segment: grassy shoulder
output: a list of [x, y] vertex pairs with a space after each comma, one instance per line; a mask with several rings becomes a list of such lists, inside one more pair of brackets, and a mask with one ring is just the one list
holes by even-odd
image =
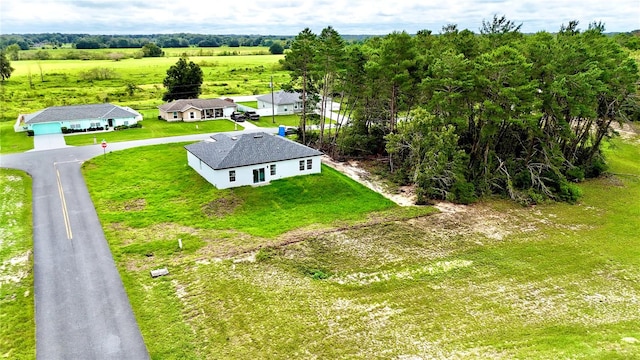
[[31, 178], [23, 172], [15, 170], [0, 169], [0, 183], [3, 187], [0, 197], [0, 321], [0, 357], [15, 359], [35, 359], [35, 332], [33, 286], [32, 233], [31, 194]]
[[157, 119], [157, 111], [149, 110], [142, 112], [145, 120], [141, 122], [142, 127], [115, 131], [67, 135], [65, 137], [65, 141], [67, 145], [78, 146], [94, 144], [94, 137], [98, 143], [103, 139], [109, 143], [114, 142], [137, 140], [185, 135], [196, 134], [205, 134], [209, 133], [231, 131], [235, 129], [235, 124], [227, 119], [195, 122], [168, 122], [163, 120]]
[[9, 121], [0, 121], [0, 153], [4, 154], [9, 153], [24, 152], [33, 149], [33, 137], [29, 137], [23, 132], [15, 132], [13, 126], [15, 122]]
[[[281, 125], [287, 126], [291, 126], [300, 127], [300, 117], [297, 113], [292, 115], [287, 115], [265, 116], [261, 116], [259, 120], [255, 121], [250, 121], [260, 127], [278, 127]], [[334, 123], [334, 121], [326, 117], [326, 124]], [[316, 125], [318, 124], [309, 123], [309, 125]]]

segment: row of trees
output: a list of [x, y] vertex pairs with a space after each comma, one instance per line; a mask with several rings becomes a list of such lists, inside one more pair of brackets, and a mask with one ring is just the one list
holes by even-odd
[[[154, 43], [161, 47], [167, 48], [186, 47], [217, 47], [221, 46], [238, 47], [264, 46], [269, 47], [274, 43], [280, 43], [283, 47], [288, 48], [294, 36], [266, 35], [219, 35], [184, 33], [168, 34], [134, 35], [99, 35], [77, 34], [44, 33], [40, 34], [0, 34], [0, 48], [4, 49], [11, 44], [17, 44], [21, 50], [28, 50], [32, 48], [40, 48], [44, 46], [53, 47], [61, 47], [67, 44], [71, 44], [78, 49], [117, 48], [140, 48], [148, 43]], [[345, 40], [352, 42], [357, 42], [369, 37], [364, 35], [345, 35]]]
[[113, 48], [140, 48], [148, 43], [154, 43], [161, 47], [188, 47], [192, 46], [207, 47], [217, 47], [225, 45], [230, 47], [249, 46], [270, 46], [273, 42], [278, 41], [285, 43], [293, 38], [292, 36], [232, 35], [215, 35], [180, 33], [174, 34], [132, 35], [98, 35], [49, 33], [45, 34], [22, 34], [0, 35], [0, 48], [5, 48], [12, 44], [17, 44], [23, 51], [32, 48], [39, 48], [44, 46], [55, 47], [61, 47], [66, 44], [72, 44], [75, 48], [82, 49]]
[[351, 117], [350, 127], [326, 131], [321, 116], [319, 137], [306, 134], [303, 141], [346, 156], [378, 155], [388, 157], [390, 173], [397, 182], [417, 184], [419, 200], [442, 199], [469, 202], [479, 196], [495, 193], [504, 194], [523, 203], [534, 203], [549, 198], [573, 202], [580, 194], [573, 182], [599, 175], [606, 167], [600, 150], [603, 139], [611, 134], [611, 123], [638, 116], [638, 66], [616, 41], [604, 34], [604, 26], [600, 23], [591, 24], [586, 31], [580, 31], [575, 21], [563, 26], [557, 34], [542, 32], [532, 35], [521, 34], [519, 26], [503, 17], [495, 17], [490, 21], [484, 22], [479, 34], [450, 25], [437, 35], [425, 30], [413, 36], [403, 32], [396, 32], [383, 37], [372, 38], [360, 45], [347, 45], [331, 27], [324, 29], [319, 36], [306, 29], [296, 36], [282, 64], [291, 71], [291, 88], [301, 92], [305, 110], [301, 118], [301, 128], [305, 128], [319, 99], [329, 95], [342, 97], [342, 114]]

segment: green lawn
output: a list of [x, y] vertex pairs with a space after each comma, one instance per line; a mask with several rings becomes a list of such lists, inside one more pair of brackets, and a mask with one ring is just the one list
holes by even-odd
[[13, 126], [15, 122], [9, 121], [0, 122], [0, 153], [9, 153], [22, 152], [33, 149], [33, 137], [27, 136], [26, 132], [15, 132]]
[[[166, 146], [122, 152], [106, 159], [96, 158], [83, 166], [88, 184], [150, 352], [155, 359], [245, 358], [525, 358], [546, 359], [569, 358], [640, 358], [640, 313], [637, 305], [640, 294], [640, 174], [640, 146], [617, 141], [606, 151], [613, 175], [580, 184], [585, 196], [578, 205], [553, 204], [524, 208], [507, 201], [495, 200], [479, 204], [459, 213], [421, 217], [419, 211], [403, 221], [411, 210], [390, 220], [385, 216], [399, 210], [393, 206], [386, 212], [366, 212], [391, 206], [385, 200], [370, 194], [324, 167], [322, 176], [300, 177], [262, 187], [219, 191], [212, 188], [187, 167], [181, 148]], [[148, 270], [167, 265], [171, 275], [151, 280]], [[179, 250], [176, 239], [182, 239], [185, 248]], [[120, 170], [131, 162], [126, 175]], [[361, 225], [366, 216], [373, 224]]]
[[[251, 122], [261, 127], [279, 127], [280, 125], [300, 127], [300, 116], [296, 114], [291, 115], [275, 115], [275, 124], [273, 116], [261, 116], [260, 120]], [[334, 122], [327, 117], [326, 122], [328, 124]], [[314, 125], [316, 124], [310, 123], [307, 125]]]
[[[104, 138], [108, 143], [115, 142], [146, 139], [204, 133], [231, 131], [235, 129], [234, 122], [227, 120], [216, 120], [196, 122], [168, 122], [164, 120], [157, 119], [158, 110], [147, 110], [142, 112], [144, 119], [141, 123], [143, 128], [135, 128], [108, 132], [65, 135], [65, 142], [69, 145], [77, 146], [93, 144], [94, 136], [99, 143]], [[243, 128], [238, 127], [239, 131]]]
[[[261, 116], [258, 121], [250, 121], [260, 127], [279, 127], [280, 125], [291, 126], [296, 126], [296, 127], [300, 125], [300, 119], [298, 115], [276, 115], [275, 117], [269, 116]], [[275, 123], [273, 122], [275, 118]]]
[[[168, 222], [194, 228], [239, 232], [262, 237], [272, 237], [294, 229], [321, 224], [345, 223], [363, 218], [367, 213], [396, 207], [392, 202], [354, 182], [330, 168], [323, 167], [322, 174], [297, 177], [273, 182], [268, 186], [255, 188], [247, 186], [233, 189], [217, 190], [187, 165], [184, 144], [168, 144], [111, 153], [107, 158], [99, 157], [86, 162], [84, 166], [84, 172], [97, 208], [101, 209], [101, 218], [106, 223], [116, 223], [134, 229], [154, 227]], [[120, 184], [115, 188], [109, 184]], [[136, 164], [132, 169], [129, 164]]]
[[250, 107], [256, 109], [257, 109], [257, 101], [249, 101], [245, 102], [237, 102], [237, 104], [238, 104]]
[[0, 183], [2, 187], [0, 194], [0, 325], [0, 357], [10, 359], [35, 359], [35, 326], [34, 317], [32, 241], [31, 188], [31, 178], [23, 172], [14, 170], [0, 169]]

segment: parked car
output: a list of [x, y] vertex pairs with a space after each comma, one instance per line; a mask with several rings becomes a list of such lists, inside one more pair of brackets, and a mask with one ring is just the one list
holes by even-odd
[[243, 113], [248, 120], [259, 120], [261, 116], [254, 111], [247, 111]]
[[298, 128], [296, 127], [292, 127], [290, 126], [285, 128], [285, 135], [293, 135], [298, 133]]
[[245, 121], [246, 117], [243, 113], [239, 112], [233, 112], [231, 115], [231, 119], [237, 122], [241, 122]]

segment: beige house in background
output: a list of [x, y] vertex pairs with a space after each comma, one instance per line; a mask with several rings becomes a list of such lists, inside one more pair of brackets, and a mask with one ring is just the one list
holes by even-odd
[[182, 99], [173, 101], [159, 106], [159, 118], [168, 121], [183, 121], [187, 122], [202, 121], [223, 118], [230, 118], [231, 114], [237, 110], [237, 105], [231, 100], [216, 99]]

